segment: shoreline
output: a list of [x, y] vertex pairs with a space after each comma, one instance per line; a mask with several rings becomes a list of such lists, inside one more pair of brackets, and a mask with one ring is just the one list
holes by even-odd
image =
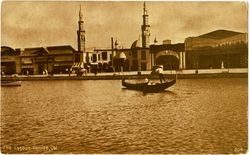
[[[139, 75], [135, 74], [128, 74], [108, 75], [104, 75], [100, 74], [95, 76], [96, 75], [78, 76], [73, 75], [69, 76], [68, 74], [65, 74], [61, 75], [50, 76], [45, 75], [27, 76], [3, 76], [1, 77], [1, 81], [25, 81], [54, 80], [121, 80], [123, 77], [133, 79], [143, 79], [147, 78], [152, 79], [158, 79], [157, 75], [152, 76], [149, 74], [143, 74]], [[191, 74], [181, 74], [177, 73], [177, 79], [193, 79], [212, 78], [248, 78], [248, 73], [215, 73]], [[165, 78], [167, 79], [171, 79], [175, 78], [176, 74], [174, 73], [172, 74], [164, 74]]]

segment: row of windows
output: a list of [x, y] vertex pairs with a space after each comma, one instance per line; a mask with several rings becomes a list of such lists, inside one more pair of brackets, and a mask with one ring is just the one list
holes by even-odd
[[[49, 61], [51, 61], [53, 58], [45, 57], [34, 57], [36, 58], [30, 57], [24, 57], [22, 58], [21, 59], [21, 63], [24, 64], [31, 64], [35, 62], [44, 61], [44, 62]], [[73, 61], [73, 56], [71, 55], [67, 56], [58, 56], [54, 57], [54, 60], [56, 62], [71, 61]], [[76, 60], [78, 63], [78, 58], [80, 62], [80, 56], [76, 55], [75, 58], [76, 56]]]
[[240, 44], [244, 44], [244, 41], [238, 40], [234, 40], [232, 41], [224, 42], [217, 45], [216, 44], [217, 47], [222, 46], [233, 45]]
[[[108, 53], [107, 52], [103, 52], [100, 54], [93, 54], [91, 58], [92, 61], [95, 62], [98, 60], [98, 61], [101, 60], [108, 60]], [[110, 53], [109, 58], [111, 61], [112, 54], [111, 55]]]
[[[99, 54], [93, 54], [91, 58], [92, 61], [95, 62], [101, 60], [108, 60], [108, 53], [107, 52], [103, 52]], [[146, 55], [146, 51], [141, 51], [141, 58], [142, 60], [146, 60], [147, 56]], [[132, 56], [133, 58], [137, 58], [138, 56], [137, 52], [132, 52]], [[112, 58], [112, 54], [109, 55], [109, 60], [113, 59]]]

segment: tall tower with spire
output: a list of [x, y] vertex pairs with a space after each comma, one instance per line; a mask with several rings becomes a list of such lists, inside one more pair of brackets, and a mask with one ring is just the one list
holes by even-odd
[[78, 58], [76, 58], [76, 62], [81, 62], [86, 63], [86, 57], [85, 42], [86, 42], [85, 38], [85, 34], [84, 25], [83, 16], [81, 8], [81, 4], [80, 7], [79, 14], [78, 29], [77, 34], [78, 48], [78, 52], [83, 54]]
[[143, 13], [143, 25], [141, 26], [142, 34], [142, 47], [144, 48], [148, 48], [150, 43], [150, 25], [148, 23], [148, 12], [146, 6], [146, 2], [144, 2]]

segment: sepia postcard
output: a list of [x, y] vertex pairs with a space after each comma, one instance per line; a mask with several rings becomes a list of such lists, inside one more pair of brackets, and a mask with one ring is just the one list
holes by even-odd
[[247, 153], [248, 147], [248, 3], [244, 1], [92, 1], [2, 1], [1, 6], [1, 153], [6, 154], [240, 154]]

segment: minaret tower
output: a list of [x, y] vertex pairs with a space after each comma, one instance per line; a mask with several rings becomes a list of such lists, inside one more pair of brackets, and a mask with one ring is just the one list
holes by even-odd
[[146, 7], [146, 3], [144, 1], [143, 16], [143, 25], [141, 26], [142, 34], [142, 47], [144, 48], [148, 48], [150, 43], [150, 25], [148, 23], [148, 12]]
[[85, 34], [84, 25], [83, 16], [81, 8], [81, 4], [80, 6], [79, 15], [78, 27], [79, 25], [77, 33], [78, 48], [78, 52], [81, 53], [82, 53], [82, 54], [79, 59], [79, 61], [84, 63], [85, 65], [86, 61], [86, 57], [85, 44]]

